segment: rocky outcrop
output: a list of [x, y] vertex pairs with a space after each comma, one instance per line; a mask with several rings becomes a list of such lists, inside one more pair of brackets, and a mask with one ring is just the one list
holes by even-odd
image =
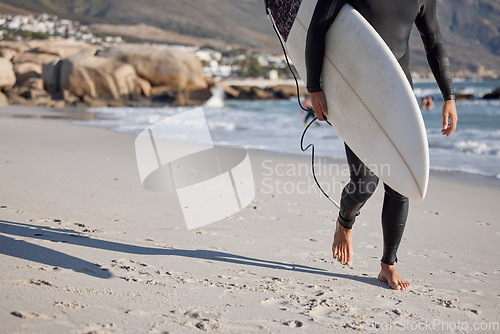
[[101, 47], [70, 40], [49, 40], [47, 41], [33, 41], [29, 43], [30, 49], [30, 53], [46, 54], [56, 56], [62, 59], [68, 58], [69, 56], [77, 54], [82, 55], [93, 56]]
[[4, 89], [12, 87], [16, 82], [16, 78], [13, 67], [12, 63], [7, 59], [3, 58], [0, 58], [0, 89]]
[[60, 83], [60, 72], [62, 60], [55, 60], [42, 66], [42, 71], [41, 76], [43, 80], [44, 87], [53, 97], [57, 98], [57, 94], [61, 92]]
[[140, 87], [134, 68], [130, 65], [115, 59], [103, 57], [76, 54], [63, 60], [60, 69], [60, 90], [67, 90], [80, 98], [101, 99], [109, 99], [118, 100], [123, 98], [129, 99]]
[[[30, 42], [0, 41], [0, 59], [0, 89], [4, 95], [0, 95], [0, 104], [4, 103], [30, 105], [53, 106], [62, 107], [66, 105], [87, 106], [150, 105], [167, 104], [182, 105], [197, 105], [205, 103], [212, 95], [213, 79], [205, 77], [201, 62], [195, 55], [184, 50], [172, 48], [168, 49], [134, 44], [120, 45], [105, 48], [66, 40], [48, 41], [39, 40]], [[230, 86], [218, 83], [224, 90], [227, 98], [242, 99], [288, 99], [297, 95], [295, 85], [257, 86], [255, 82], [240, 86], [234, 83]], [[305, 94], [306, 90], [302, 87], [299, 94]]]
[[0, 92], [0, 106], [5, 106], [9, 105], [9, 102], [7, 97], [4, 93]]
[[26, 52], [18, 54], [12, 59], [13, 64], [29, 62], [38, 64], [43, 66], [44, 65], [59, 59], [61, 58], [57, 56], [52, 54], [39, 53], [35, 52], [28, 51], [30, 52]]
[[[295, 85], [275, 85], [277, 86], [272, 86], [268, 87], [278, 99], [288, 99], [292, 97], [296, 97], [297, 95], [297, 89]], [[299, 94], [302, 96], [308, 93], [305, 87], [300, 87], [299, 85]]]
[[[235, 85], [227, 86], [222, 84], [227, 99], [287, 99], [297, 96], [297, 90], [295, 85], [280, 85], [270, 86], [263, 88], [257, 86], [243, 85]], [[308, 92], [304, 87], [299, 87], [299, 94], [304, 95]]]
[[9, 60], [12, 60], [17, 53], [15, 50], [8, 48], [0, 48], [0, 57], [5, 58]]
[[17, 53], [22, 53], [26, 52], [31, 49], [30, 45], [26, 42], [22, 41], [0, 41], [0, 49], [9, 49], [14, 51]]
[[146, 80], [154, 87], [156, 86], [163, 87], [176, 96], [174, 103], [179, 105], [194, 104], [190, 97], [191, 91], [209, 90], [211, 87], [211, 82], [204, 75], [201, 63], [195, 55], [179, 49], [165, 49], [132, 45], [110, 47], [98, 52], [98, 56], [116, 59], [132, 65], [140, 77]]
[[17, 104], [33, 106], [40, 106], [53, 107], [55, 103], [48, 92], [44, 90], [43, 85], [43, 80], [40, 78], [29, 78], [21, 85], [17, 85], [7, 91], [8, 93], [9, 102], [12, 104]]
[[484, 99], [500, 99], [500, 87], [498, 87], [490, 93], [484, 95], [483, 98]]
[[25, 62], [21, 63], [16, 63], [14, 66], [14, 74], [15, 72], [16, 80], [17, 84], [21, 84], [25, 82], [27, 80], [31, 78], [40, 78], [42, 71], [42, 66], [39, 64], [31, 62]]
[[271, 92], [267, 89], [263, 89], [256, 86], [234, 86], [232, 87], [236, 89], [240, 92], [239, 93], [237, 98], [240, 99], [275, 99], [275, 98], [272, 92]]
[[[50, 98], [65, 104], [100, 106], [105, 105], [122, 105], [128, 101], [144, 101], [146, 105], [148, 100], [163, 103], [174, 103], [179, 105], [204, 103], [211, 95], [210, 90], [213, 82], [204, 77], [201, 63], [193, 54], [179, 50], [171, 50], [135, 45], [109, 48], [97, 55], [96, 54], [100, 47], [66, 40], [45, 41], [41, 40], [28, 42], [12, 42], [0, 41], [0, 53], [8, 57], [0, 66], [0, 88], [5, 90], [11, 103], [31, 104], [33, 99], [41, 103], [41, 98]], [[37, 87], [32, 87], [36, 78]], [[42, 105], [49, 104], [43, 101]], [[136, 74], [139, 70], [141, 75]]]
[[474, 99], [474, 94], [466, 94], [457, 93], [455, 94], [455, 98], [457, 101], [464, 100], [470, 100]]

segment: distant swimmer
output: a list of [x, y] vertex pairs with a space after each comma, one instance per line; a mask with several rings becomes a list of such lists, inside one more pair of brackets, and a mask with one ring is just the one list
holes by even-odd
[[[309, 95], [307, 95], [304, 97], [303, 106], [307, 111], [302, 110], [302, 116], [305, 124], [307, 124], [311, 118], [312, 120], [316, 115], [314, 111], [313, 110]], [[319, 123], [316, 123], [316, 125], [319, 125]]]
[[434, 104], [432, 96], [427, 96], [422, 99], [421, 108], [425, 110], [429, 110], [429, 111], [433, 109], [435, 105]]

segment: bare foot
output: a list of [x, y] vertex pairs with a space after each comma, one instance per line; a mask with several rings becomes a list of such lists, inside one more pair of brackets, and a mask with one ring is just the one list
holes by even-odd
[[352, 256], [353, 252], [352, 245], [352, 229], [347, 229], [341, 226], [337, 218], [336, 226], [336, 230], [334, 235], [334, 239], [332, 247], [333, 257], [339, 261], [342, 264], [350, 266], [352, 265]]
[[394, 265], [389, 265], [381, 262], [381, 270], [378, 276], [379, 280], [388, 284], [392, 289], [399, 290], [407, 290], [410, 288], [410, 284], [401, 278]]

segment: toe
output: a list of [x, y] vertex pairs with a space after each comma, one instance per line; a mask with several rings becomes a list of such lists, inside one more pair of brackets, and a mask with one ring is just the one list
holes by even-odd
[[395, 290], [401, 290], [402, 288], [399, 284], [395, 283], [389, 285]]
[[351, 254], [353, 253], [349, 252], [347, 256], [347, 263], [350, 267], [351, 266], [353, 261], [352, 258]]

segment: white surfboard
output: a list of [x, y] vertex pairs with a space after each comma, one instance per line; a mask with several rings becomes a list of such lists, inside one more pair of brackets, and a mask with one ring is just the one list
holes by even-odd
[[[427, 137], [421, 113], [413, 91], [402, 69], [389, 48], [369, 23], [355, 10], [349, 5], [344, 5], [327, 33], [325, 55], [322, 71], [322, 87], [327, 100], [328, 118], [339, 134], [347, 144], [366, 165], [384, 182], [400, 193], [408, 197], [421, 200], [425, 197], [429, 174], [429, 157]], [[305, 55], [306, 35], [317, 0], [303, 0], [285, 45], [288, 53], [301, 78], [306, 78]]]

